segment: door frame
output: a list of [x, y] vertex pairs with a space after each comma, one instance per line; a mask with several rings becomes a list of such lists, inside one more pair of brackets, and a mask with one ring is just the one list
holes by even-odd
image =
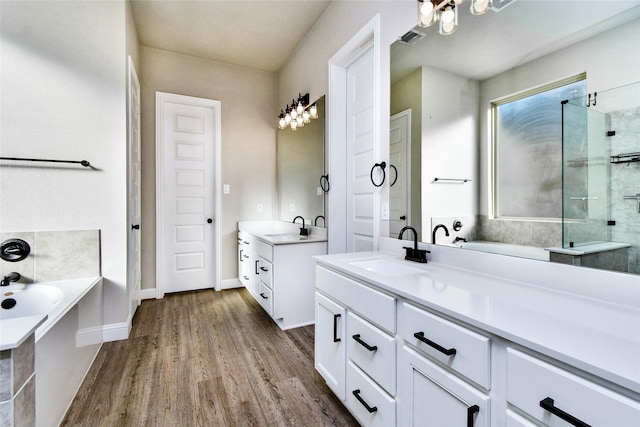
[[[405, 189], [406, 193], [406, 224], [411, 226], [412, 222], [411, 208], [412, 209], [411, 199], [412, 171], [412, 151], [411, 118], [412, 108], [408, 108], [391, 116], [390, 121], [402, 117], [406, 117], [406, 137], [405, 152], [406, 172], [406, 178], [407, 184]], [[394, 237], [390, 235], [389, 237]]]
[[[134, 134], [132, 125], [133, 121], [133, 105], [134, 99], [133, 94], [134, 84], [137, 89], [137, 110], [139, 115], [141, 114], [140, 95], [140, 84], [132, 57], [128, 55], [127, 116], [127, 157], [128, 183], [127, 188], [128, 194], [127, 201], [128, 205], [127, 212], [127, 284], [129, 306], [128, 325], [131, 329], [133, 317], [135, 313], [134, 300], [136, 308], [140, 305], [141, 299], [141, 288], [135, 292], [136, 279], [133, 275], [132, 262], [132, 230], [133, 221], [132, 214], [133, 210], [131, 197], [133, 192], [131, 187], [132, 181], [132, 174], [136, 172], [133, 161], [132, 152]], [[141, 118], [138, 118], [137, 128], [139, 161], [141, 162]], [[138, 249], [138, 266], [140, 275], [142, 266], [141, 261], [142, 240], [140, 235], [141, 231], [139, 229], [134, 232], [139, 233], [138, 240], [140, 246]], [[141, 193], [141, 183], [138, 181], [138, 203], [141, 203], [140, 199]], [[140, 213], [139, 223], [141, 224], [141, 211]]]
[[212, 109], [215, 130], [214, 139], [214, 157], [212, 167], [214, 167], [214, 193], [213, 197], [214, 203], [214, 236], [213, 240], [214, 274], [214, 290], [221, 290], [221, 276], [220, 267], [221, 261], [220, 246], [221, 216], [221, 101], [175, 94], [156, 91], [156, 225], [156, 299], [164, 298], [164, 279], [162, 275], [161, 261], [166, 245], [163, 229], [164, 219], [163, 209], [165, 201], [164, 190], [164, 171], [162, 167], [164, 156], [165, 143], [163, 131], [164, 127], [164, 103], [168, 102], [208, 108]]
[[[346, 145], [347, 137], [347, 102], [346, 98], [347, 78], [347, 69], [363, 54], [372, 48], [374, 59], [373, 73], [374, 89], [374, 121], [381, 119], [380, 89], [381, 85], [380, 65], [381, 61], [380, 20], [381, 15], [377, 14], [350, 39], [329, 61], [328, 68], [328, 92], [326, 109], [328, 136], [328, 169], [333, 183], [347, 183], [347, 149]], [[328, 253], [345, 253], [347, 246], [347, 211], [346, 207], [347, 199], [346, 185], [334, 185], [327, 194], [327, 213], [328, 221], [331, 225], [328, 229]], [[373, 250], [377, 250], [379, 242], [380, 230], [380, 210], [374, 210]], [[381, 126], [374, 126], [374, 158], [379, 158], [385, 154], [380, 153], [381, 141]], [[379, 206], [381, 197], [380, 192], [374, 192], [374, 206]], [[389, 126], [387, 122], [386, 127], [388, 134]], [[388, 159], [388, 146], [386, 155]], [[380, 189], [385, 192], [385, 187]]]

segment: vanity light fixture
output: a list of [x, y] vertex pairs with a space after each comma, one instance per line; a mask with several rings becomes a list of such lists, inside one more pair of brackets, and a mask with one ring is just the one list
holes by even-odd
[[[419, 14], [418, 24], [422, 27], [428, 27], [439, 21], [439, 33], [443, 35], [450, 35], [456, 31], [458, 24], [458, 8], [465, 0], [418, 0], [418, 16]], [[484, 13], [491, 8], [493, 4], [493, 0], [470, 0], [470, 9], [472, 14], [479, 15]]]
[[308, 93], [304, 95], [299, 94], [298, 99], [293, 99], [291, 105], [287, 105], [280, 113], [278, 116], [278, 125], [279, 129], [284, 129], [288, 127], [295, 131], [297, 129], [302, 127], [313, 119], [317, 119], [318, 117], [317, 107], [316, 103], [309, 105], [309, 95]]

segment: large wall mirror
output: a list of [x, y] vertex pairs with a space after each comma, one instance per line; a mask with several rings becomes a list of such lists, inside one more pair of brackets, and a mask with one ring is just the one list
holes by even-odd
[[[459, 6], [458, 29], [448, 37], [438, 34], [438, 26], [412, 28], [391, 46], [391, 93], [390, 142], [389, 237], [394, 237], [405, 224], [417, 228], [421, 241], [505, 254], [640, 274], [640, 214], [636, 199], [627, 198], [640, 193], [640, 161], [614, 163], [614, 156], [640, 152], [640, 19], [640, 1], [548, 1], [518, 0], [493, 3], [507, 5], [479, 16], [470, 14], [468, 1]], [[605, 182], [590, 188], [598, 169]], [[514, 141], [516, 152], [505, 149], [508, 136]], [[571, 176], [572, 189], [563, 189], [563, 180]], [[577, 148], [563, 152], [563, 144], [573, 143]], [[511, 101], [528, 101], [527, 109]], [[543, 106], [540, 98], [547, 99], [549, 107]]]
[[289, 128], [277, 130], [277, 175], [279, 206], [279, 218], [283, 221], [291, 221], [297, 216], [302, 216], [309, 224], [324, 227], [324, 192], [323, 187], [327, 190], [327, 181], [321, 183], [321, 178], [324, 174], [324, 155], [325, 151], [324, 134], [325, 101], [324, 96], [316, 101], [319, 117], [294, 131]]

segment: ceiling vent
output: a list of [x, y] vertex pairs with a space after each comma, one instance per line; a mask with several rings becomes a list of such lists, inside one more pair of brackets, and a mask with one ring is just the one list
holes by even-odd
[[398, 41], [404, 44], [409, 45], [413, 45], [420, 40], [425, 37], [425, 34], [414, 29], [412, 29], [400, 37]]
[[493, 0], [492, 4], [490, 8], [492, 11], [497, 12], [501, 11], [502, 9], [511, 4], [516, 0]]

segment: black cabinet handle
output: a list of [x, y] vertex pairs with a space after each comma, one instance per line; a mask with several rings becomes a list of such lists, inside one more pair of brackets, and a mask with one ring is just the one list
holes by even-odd
[[448, 356], [455, 355], [457, 351], [455, 348], [453, 348], [447, 349], [432, 341], [428, 339], [424, 336], [424, 332], [416, 332], [413, 336], [422, 342], [434, 348], [439, 351]]
[[268, 299], [268, 298], [267, 295], [266, 297], [264, 293], [260, 293], [260, 296], [264, 299]]
[[258, 269], [259, 263], [260, 261], [258, 260], [256, 261], [255, 262], [255, 274], [258, 275], [259, 275], [259, 273]]
[[260, 270], [264, 272], [268, 272], [269, 271], [268, 269], [264, 267], [260, 267]]
[[377, 346], [371, 346], [369, 345], [360, 338], [360, 334], [357, 334], [352, 336], [352, 338], [368, 350], [371, 351], [375, 351], [377, 350]]
[[540, 406], [558, 417], [574, 426], [579, 427], [591, 427], [590, 425], [578, 419], [564, 411], [558, 408], [554, 405], [554, 401], [551, 397], [547, 397], [539, 402]]
[[333, 341], [334, 343], [342, 341], [341, 340], [341, 339], [337, 337], [337, 319], [341, 317], [341, 314], [334, 314], [333, 321]]
[[474, 415], [480, 411], [480, 409], [478, 405], [473, 405], [467, 409], [467, 427], [473, 427], [474, 425]]
[[353, 394], [360, 403], [366, 408], [369, 413], [373, 413], [377, 411], [377, 407], [373, 407], [369, 406], [366, 402], [360, 395], [360, 389], [357, 389], [352, 392]]
[[[379, 187], [383, 185], [385, 181], [386, 177], [386, 174], [385, 170], [386, 166], [386, 162], [382, 161], [384, 162], [379, 163], [375, 163], [370, 172], [370, 179], [372, 183], [375, 187]], [[380, 168], [382, 172], [382, 179], [380, 183], [376, 183], [374, 182], [373, 173], [376, 167]]]

